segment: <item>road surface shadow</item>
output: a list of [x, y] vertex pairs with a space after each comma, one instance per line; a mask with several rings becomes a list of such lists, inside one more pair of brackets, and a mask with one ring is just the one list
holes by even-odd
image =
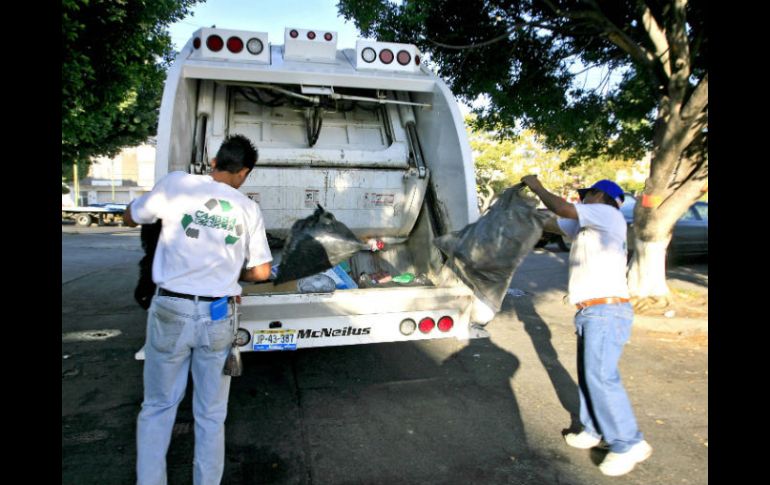
[[570, 426], [563, 431], [580, 430], [579, 411], [579, 397], [577, 384], [559, 360], [559, 355], [552, 343], [552, 335], [548, 325], [540, 316], [535, 308], [531, 297], [527, 296], [513, 298], [507, 298], [505, 304], [513, 307], [518, 318], [523, 324], [525, 330], [531, 339], [541, 363], [546, 371], [562, 406], [570, 415]]
[[[284, 353], [244, 353], [244, 375], [233, 379], [227, 420], [225, 484], [431, 484], [514, 483], [518, 484], [573, 483], [558, 477], [552, 460], [570, 463], [568, 456], [559, 453], [540, 456], [530, 449], [518, 404], [511, 385], [520, 364], [517, 357], [486, 339], [476, 339], [450, 353], [433, 350], [435, 346], [415, 343], [398, 343], [313, 349]], [[169, 483], [189, 482], [192, 467], [193, 441], [190, 390], [180, 406], [168, 459]]]

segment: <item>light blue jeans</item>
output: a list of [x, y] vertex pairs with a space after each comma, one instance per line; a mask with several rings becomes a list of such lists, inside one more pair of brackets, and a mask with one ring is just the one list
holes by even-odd
[[194, 434], [195, 438], [193, 480], [194, 485], [218, 485], [223, 475], [225, 443], [224, 424], [226, 416], [231, 376], [224, 375], [223, 368], [233, 340], [232, 307], [224, 319], [211, 321], [209, 309], [210, 303], [155, 295], [148, 313], [144, 369], [144, 398], [137, 422], [137, 485], [167, 485], [166, 458], [178, 406], [184, 396], [190, 369], [193, 377], [193, 394]]
[[618, 363], [624, 347], [630, 337], [633, 318], [633, 309], [629, 303], [590, 306], [578, 311], [575, 318], [578, 340], [578, 371], [580, 406], [580, 419], [586, 432], [597, 438], [603, 438], [612, 452], [623, 453], [644, 438], [638, 428], [631, 404], [622, 383], [618, 369]]

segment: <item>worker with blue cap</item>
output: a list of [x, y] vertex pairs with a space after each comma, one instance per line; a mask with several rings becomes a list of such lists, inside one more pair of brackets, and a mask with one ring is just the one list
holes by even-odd
[[626, 276], [627, 251], [626, 246], [627, 228], [625, 219], [619, 209], [624, 200], [624, 190], [611, 180], [600, 180], [590, 187], [578, 190], [581, 203], [573, 204], [545, 189], [535, 175], [528, 175], [521, 179], [557, 217], [546, 222], [544, 230], [563, 234], [573, 241], [569, 258], [568, 298], [578, 308], [574, 318], [578, 338], [577, 345], [581, 431], [564, 434], [565, 441], [572, 447], [586, 449], [596, 447], [604, 440], [610, 450], [598, 468], [606, 475], [617, 476], [630, 472], [636, 464], [647, 459], [652, 454], [652, 448], [644, 439], [638, 428], [635, 416], [618, 371], [618, 364], [623, 348], [630, 336], [634, 310], [630, 304]]

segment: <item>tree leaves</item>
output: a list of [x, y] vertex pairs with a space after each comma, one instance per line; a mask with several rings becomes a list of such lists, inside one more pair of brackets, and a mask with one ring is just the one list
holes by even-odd
[[100, 0], [62, 0], [62, 170], [64, 175], [71, 171], [72, 164], [78, 162], [86, 166], [92, 157], [116, 155], [122, 148], [144, 142], [155, 133], [166, 68], [173, 53], [167, 28], [169, 24], [188, 15], [191, 6], [201, 0], [156, 0], [152, 1]]
[[[669, 30], [675, 21], [669, 2], [654, 0], [639, 2], [628, 0], [585, 2], [573, 0], [528, 1], [522, 0], [405, 0], [399, 4], [382, 0], [341, 0], [338, 5], [340, 14], [355, 21], [364, 34], [383, 40], [413, 43], [426, 52], [457, 97], [470, 102], [482, 94], [490, 99], [489, 105], [476, 111], [478, 128], [494, 130], [504, 136], [516, 134], [516, 125], [534, 130], [543, 135], [546, 146], [558, 150], [572, 149], [569, 164], [573, 165], [597, 156], [637, 158], [652, 148], [653, 128], [662, 94], [661, 87], [664, 68], [657, 59], [657, 64], [642, 63], [610, 38], [611, 34], [622, 40], [621, 44], [654, 51], [642, 18], [652, 19]], [[705, 4], [692, 0], [687, 7], [687, 37], [691, 43], [692, 73], [698, 78], [707, 72], [705, 51], [707, 47]], [[577, 63], [603, 69], [606, 77], [596, 86], [581, 86], [575, 82], [582, 78], [575, 68]], [[619, 82], [610, 82], [610, 73], [614, 73]]]

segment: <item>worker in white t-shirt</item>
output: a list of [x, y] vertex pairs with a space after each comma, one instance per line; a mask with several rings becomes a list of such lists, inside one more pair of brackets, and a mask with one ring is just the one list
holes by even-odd
[[578, 190], [581, 203], [572, 204], [545, 189], [535, 175], [528, 175], [521, 179], [558, 218], [547, 221], [543, 230], [560, 233], [572, 240], [569, 258], [568, 300], [578, 308], [575, 318], [578, 340], [578, 366], [581, 431], [564, 435], [569, 446], [585, 449], [595, 447], [603, 440], [610, 450], [598, 468], [606, 475], [617, 476], [630, 472], [636, 464], [648, 458], [653, 450], [639, 431], [634, 413], [618, 372], [618, 363], [624, 346], [630, 337], [633, 313], [629, 298], [626, 276], [627, 251], [626, 247], [627, 225], [619, 209], [624, 199], [624, 192], [617, 184], [609, 180], [600, 180], [590, 188]]
[[231, 375], [224, 374], [224, 366], [234, 340], [235, 302], [243, 290], [237, 281], [263, 281], [269, 278], [272, 258], [259, 205], [238, 191], [256, 163], [258, 153], [250, 141], [242, 135], [234, 135], [224, 141], [212, 162], [213, 170], [210, 175], [194, 175], [183, 172], [172, 172], [162, 178], [151, 191], [134, 200], [125, 211], [124, 220], [130, 227], [162, 220], [162, 226], [152, 266], [153, 281], [157, 286], [148, 314], [144, 369], [144, 398], [137, 422], [137, 484], [166, 484], [166, 456], [179, 403], [183, 399], [190, 370], [193, 378], [193, 412], [195, 420], [194, 484], [219, 484], [223, 476], [225, 449], [224, 423], [226, 415]]

